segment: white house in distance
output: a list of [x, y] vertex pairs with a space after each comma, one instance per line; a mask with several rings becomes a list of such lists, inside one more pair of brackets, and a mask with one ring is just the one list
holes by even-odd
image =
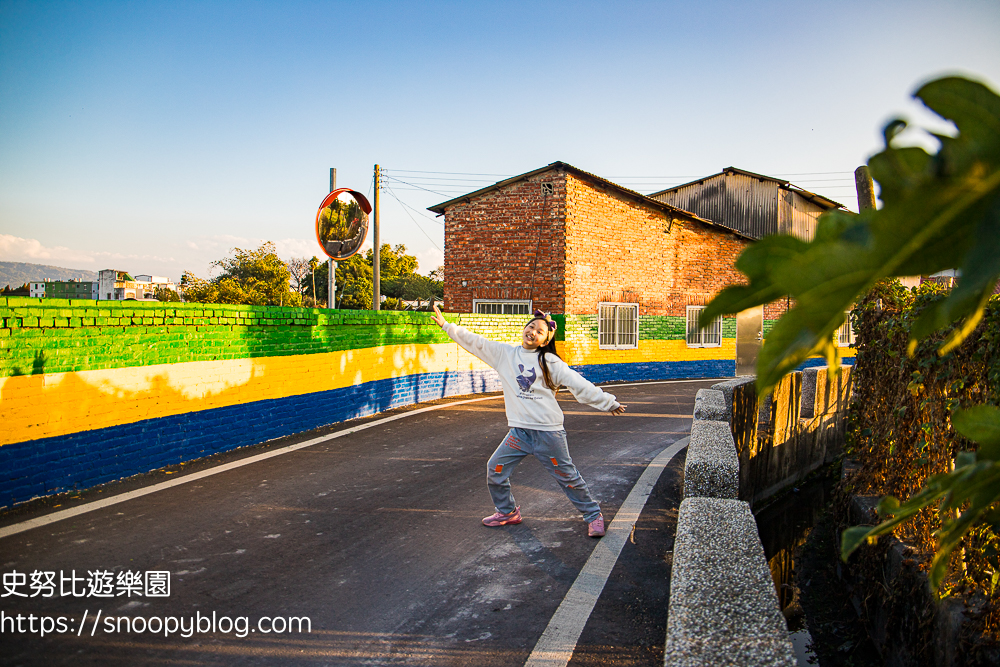
[[134, 276], [138, 286], [139, 284], [146, 298], [153, 298], [157, 289], [164, 289], [176, 291], [176, 286], [169, 278], [160, 276], [144, 275], [138, 275]]
[[40, 298], [86, 299], [102, 300], [153, 299], [157, 289], [161, 288], [176, 291], [176, 286], [169, 278], [149, 275], [138, 275], [134, 277], [126, 272], [112, 269], [106, 269], [99, 272], [97, 281], [55, 281], [51, 280], [29, 283], [29, 297]]

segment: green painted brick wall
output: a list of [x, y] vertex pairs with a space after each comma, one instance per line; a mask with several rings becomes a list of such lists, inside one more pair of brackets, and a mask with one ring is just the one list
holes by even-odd
[[[639, 315], [639, 340], [684, 340], [686, 336], [686, 316], [653, 316]], [[568, 329], [567, 339], [576, 340], [589, 338], [597, 340], [598, 336], [598, 316], [594, 315], [564, 315]], [[723, 317], [723, 338], [736, 338], [736, 317]]]
[[[0, 297], [0, 377], [48, 372], [68, 372], [196, 361], [308, 354], [391, 345], [444, 343], [451, 340], [432, 322], [429, 314], [393, 311], [365, 311], [184, 303], [130, 302]], [[448, 314], [447, 318], [495, 340], [517, 342], [526, 317], [521, 315]], [[640, 339], [684, 340], [685, 324], [683, 317], [640, 316]], [[557, 340], [570, 341], [597, 338], [597, 315], [554, 315], [558, 323]], [[724, 337], [735, 337], [735, 318], [724, 319]]]
[[[0, 377], [47, 372], [64, 372], [196, 361], [308, 354], [400, 344], [427, 344], [451, 341], [432, 321], [429, 314], [392, 311], [364, 311], [176, 303], [126, 302], [0, 297]], [[461, 314], [446, 317], [495, 340], [518, 342], [524, 322], [524, 316]]]

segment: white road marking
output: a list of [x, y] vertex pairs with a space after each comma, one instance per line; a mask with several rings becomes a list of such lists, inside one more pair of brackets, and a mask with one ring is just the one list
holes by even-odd
[[370, 428], [400, 419], [434, 410], [481, 401], [501, 399], [501, 395], [457, 401], [418, 409], [377, 420], [303, 442], [245, 458], [195, 473], [75, 507], [51, 513], [44, 516], [0, 528], [0, 539], [25, 531], [124, 502], [136, 498], [181, 485], [297, 450], [309, 447]]
[[525, 663], [525, 667], [564, 667], [569, 663], [581, 634], [616, 562], [662, 472], [674, 456], [686, 447], [690, 438], [686, 437], [662, 450], [648, 466], [607, 528], [605, 537], [600, 540], [548, 624]]

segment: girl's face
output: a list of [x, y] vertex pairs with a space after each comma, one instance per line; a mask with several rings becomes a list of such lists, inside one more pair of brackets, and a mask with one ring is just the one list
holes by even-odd
[[522, 347], [526, 349], [533, 350], [543, 345], [549, 333], [549, 329], [547, 323], [543, 320], [537, 319], [530, 322], [524, 329], [522, 335]]

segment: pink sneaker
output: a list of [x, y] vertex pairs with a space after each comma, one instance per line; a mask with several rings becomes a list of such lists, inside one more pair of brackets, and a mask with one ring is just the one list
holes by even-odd
[[498, 511], [492, 515], [483, 519], [482, 524], [488, 527], [497, 527], [510, 524], [518, 524], [522, 522], [522, 518], [519, 511], [519, 507], [516, 507], [514, 511], [509, 514], [504, 514]]
[[605, 534], [605, 526], [602, 514], [588, 524], [588, 535], [591, 537], [603, 537]]

